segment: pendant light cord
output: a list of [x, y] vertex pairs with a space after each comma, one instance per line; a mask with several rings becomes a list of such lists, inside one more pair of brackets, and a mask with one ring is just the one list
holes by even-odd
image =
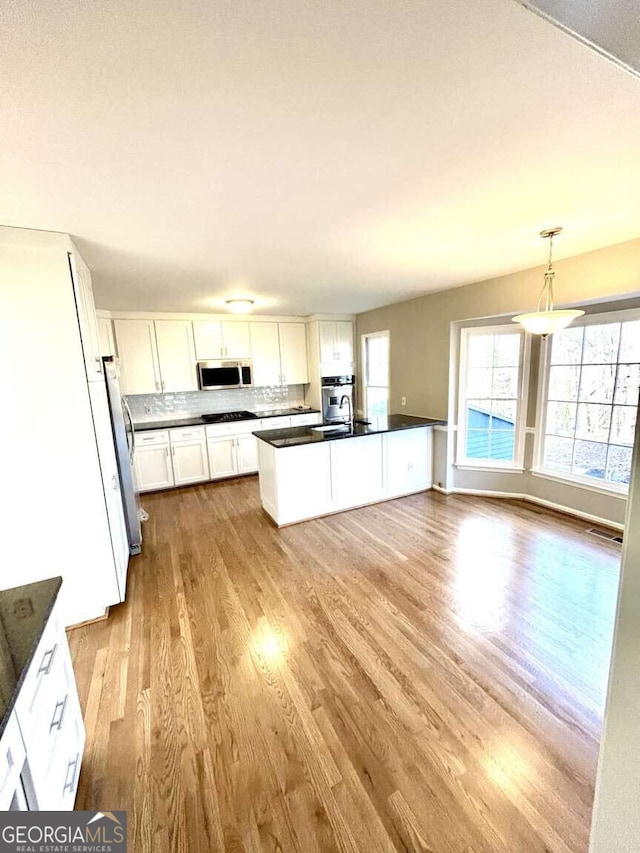
[[[548, 312], [554, 310], [553, 283], [555, 275], [552, 264], [553, 234], [549, 234], [549, 256], [547, 269], [544, 276], [544, 283], [537, 304], [537, 312], [543, 311]], [[544, 309], [542, 306], [544, 301]]]

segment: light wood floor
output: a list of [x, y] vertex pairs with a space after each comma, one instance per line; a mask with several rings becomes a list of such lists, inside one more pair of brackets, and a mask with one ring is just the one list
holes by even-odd
[[516, 503], [427, 493], [277, 530], [260, 510], [256, 477], [145, 496], [144, 554], [131, 562], [127, 603], [112, 610], [109, 620], [74, 630], [69, 635], [89, 735], [76, 809], [128, 809], [130, 851], [153, 853], [192, 851], [353, 851], [431, 851], [437, 853], [586, 853], [621, 551], [584, 533], [586, 524]]

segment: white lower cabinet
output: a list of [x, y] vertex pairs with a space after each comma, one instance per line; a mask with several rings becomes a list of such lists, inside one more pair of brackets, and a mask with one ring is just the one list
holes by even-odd
[[161, 443], [138, 446], [135, 451], [135, 467], [136, 479], [140, 492], [153, 491], [172, 487], [174, 483], [173, 467], [171, 461], [169, 442]]
[[206, 481], [209, 479], [209, 465], [207, 451], [207, 444], [204, 427], [173, 429], [169, 431], [174, 483], [177, 486]]
[[[67, 639], [58, 615], [59, 605], [55, 605], [16, 698], [14, 710], [5, 728], [0, 745], [0, 753], [7, 766], [0, 768], [0, 809], [5, 810], [12, 808], [28, 808], [32, 810], [73, 810], [85, 741], [85, 732]], [[24, 790], [19, 777], [25, 780]]]
[[236, 452], [236, 441], [235, 437], [207, 438], [210, 479], [218, 479], [236, 475], [238, 471]]
[[378, 434], [352, 439], [330, 441], [331, 462], [332, 499], [335, 510], [381, 500], [383, 496], [383, 472], [382, 435]]
[[236, 437], [236, 451], [238, 474], [255, 473], [258, 469], [258, 455], [257, 440], [253, 435], [249, 434]]
[[430, 488], [432, 483], [432, 429], [411, 429], [388, 433], [383, 435], [385, 470], [385, 490], [388, 496], [395, 496]]

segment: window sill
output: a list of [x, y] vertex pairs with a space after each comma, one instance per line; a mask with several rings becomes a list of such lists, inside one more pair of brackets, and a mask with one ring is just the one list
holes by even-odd
[[613, 484], [609, 485], [587, 482], [574, 476], [561, 474], [557, 472], [551, 472], [540, 469], [536, 469], [531, 471], [532, 476], [571, 486], [621, 499], [626, 500], [628, 496], [628, 486], [617, 487]]
[[466, 461], [462, 463], [455, 463], [454, 467], [458, 470], [479, 472], [480, 471], [492, 473], [511, 473], [522, 474], [525, 470], [524, 468], [516, 465], [503, 465], [475, 464], [470, 463]]

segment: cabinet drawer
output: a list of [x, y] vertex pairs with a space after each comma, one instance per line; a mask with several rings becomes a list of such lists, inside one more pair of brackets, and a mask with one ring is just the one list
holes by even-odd
[[69, 655], [68, 647], [65, 634], [59, 623], [56, 606], [51, 614], [25, 677], [22, 687], [16, 700], [16, 713], [24, 730], [42, 712], [43, 704], [58, 676], [61, 660], [65, 654]]
[[169, 432], [171, 443], [178, 441], [182, 441], [196, 439], [205, 439], [205, 426], [192, 426], [194, 427], [176, 428], [169, 430]]
[[147, 446], [152, 445], [165, 444], [169, 442], [169, 430], [148, 430], [136, 433], [135, 441], [138, 446]]
[[7, 722], [0, 744], [0, 811], [8, 811], [14, 794], [25, 759], [25, 749], [15, 713], [12, 713]]
[[295, 415], [290, 417], [291, 427], [313, 425], [320, 424], [322, 421], [321, 413], [307, 413], [309, 414]]
[[207, 438], [215, 438], [233, 435], [237, 435], [239, 426], [241, 422], [234, 423], [228, 423], [208, 425], [205, 428]]
[[287, 428], [291, 426], [291, 418], [287, 416], [283, 417], [279, 417], [265, 418], [263, 422], [263, 428], [269, 430], [274, 429]]
[[263, 422], [261, 419], [253, 419], [245, 421], [241, 421], [235, 424], [234, 434], [239, 435], [251, 434], [252, 432], [261, 430], [265, 427], [262, 426]]

